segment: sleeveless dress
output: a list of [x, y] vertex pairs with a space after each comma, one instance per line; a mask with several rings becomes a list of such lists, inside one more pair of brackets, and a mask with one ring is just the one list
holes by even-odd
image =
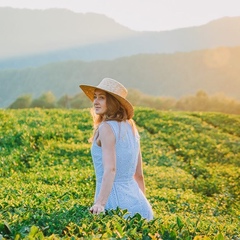
[[[118, 121], [106, 121], [105, 123], [109, 124], [112, 129], [115, 136], [116, 142], [115, 146], [116, 150], [116, 173], [115, 178], [110, 195], [109, 194], [108, 200], [105, 206], [105, 209], [115, 209], [118, 207], [122, 209], [127, 209], [131, 217], [138, 212], [143, 218], [145, 218], [149, 220], [153, 219], [153, 212], [151, 206], [141, 190], [133, 177], [135, 173], [138, 161], [138, 156], [140, 148], [138, 132], [134, 135], [132, 127], [128, 121], [116, 122]], [[96, 181], [95, 202], [100, 191], [103, 174], [102, 148], [98, 145], [94, 139], [91, 149], [91, 153], [95, 170], [96, 177]], [[100, 124], [99, 128], [102, 126]]]

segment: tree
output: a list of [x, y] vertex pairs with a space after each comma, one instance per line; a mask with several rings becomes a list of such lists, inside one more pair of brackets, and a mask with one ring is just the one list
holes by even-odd
[[72, 109], [73, 108], [77, 109], [84, 108], [88, 108], [92, 106], [92, 104], [90, 100], [84, 95], [86, 94], [80, 93], [76, 95], [72, 98], [70, 104]]
[[21, 96], [14, 101], [8, 108], [12, 109], [16, 109], [29, 108], [32, 102], [32, 96], [30, 95], [25, 95]]
[[43, 94], [37, 99], [33, 100], [33, 101], [30, 107], [31, 107], [35, 108], [33, 107], [46, 108], [55, 108], [56, 106], [55, 101], [56, 99], [53, 93], [49, 91], [49, 92]]
[[57, 102], [57, 107], [62, 108], [69, 108], [71, 107], [70, 103], [71, 99], [71, 97], [70, 97], [66, 94], [60, 98]]

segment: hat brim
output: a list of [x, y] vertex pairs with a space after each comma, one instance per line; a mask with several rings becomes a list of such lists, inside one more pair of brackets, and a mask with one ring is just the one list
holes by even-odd
[[93, 102], [94, 98], [94, 93], [96, 89], [98, 89], [106, 92], [115, 97], [123, 106], [127, 111], [129, 119], [130, 118], [132, 118], [134, 114], [134, 110], [132, 104], [126, 99], [118, 95], [106, 90], [95, 86], [87, 85], [81, 85], [78, 87], [80, 87], [89, 99]]

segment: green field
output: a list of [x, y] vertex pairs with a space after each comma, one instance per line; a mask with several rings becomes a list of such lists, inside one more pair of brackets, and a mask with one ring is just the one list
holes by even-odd
[[163, 112], [149, 109], [137, 108], [134, 117], [141, 136], [141, 146], [143, 155], [146, 189], [147, 197], [152, 204], [155, 216], [154, 220], [147, 222], [138, 215], [125, 219], [126, 211], [118, 209], [97, 216], [90, 214], [88, 210], [92, 203], [94, 195], [95, 181], [94, 171], [90, 154], [90, 144], [88, 140], [92, 133], [91, 118], [89, 110], [42, 110], [38, 109], [18, 110], [0, 110], [0, 239], [179, 239], [219, 239], [240, 239], [240, 116], [215, 113], [183, 112]]

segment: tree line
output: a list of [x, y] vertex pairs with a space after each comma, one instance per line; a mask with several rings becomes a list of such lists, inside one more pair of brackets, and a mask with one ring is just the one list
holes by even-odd
[[[195, 111], [216, 112], [220, 112], [232, 114], [240, 114], [240, 102], [226, 96], [222, 94], [218, 94], [210, 96], [205, 91], [201, 90], [197, 91], [195, 95], [184, 96], [179, 99], [168, 97], [162, 97], [146, 95], [138, 90], [134, 89], [129, 89], [128, 99], [134, 106], [149, 107], [161, 110], [186, 111]], [[49, 91], [41, 95], [40, 97], [33, 99], [31, 95], [23, 95], [19, 97], [11, 104], [7, 107], [10, 109], [37, 108], [44, 108], [48, 109], [52, 108], [79, 109], [88, 108], [92, 106], [91, 102], [83, 93], [79, 93], [73, 96], [70, 96], [66, 94], [58, 99], [56, 97], [53, 93]]]
[[240, 83], [240, 69], [239, 65], [240, 53], [240, 46], [231, 48], [222, 48], [181, 53], [167, 54], [143, 54], [125, 57], [113, 60], [106, 61], [100, 60], [101, 61], [84, 62], [79, 60], [63, 62], [57, 62], [40, 67], [23, 69], [22, 70], [12, 69], [0, 71], [0, 107], [5, 108], [13, 101], [23, 94], [30, 93], [35, 97], [39, 97], [44, 92], [51, 91], [58, 97], [62, 96], [66, 93], [73, 97], [80, 83], [86, 83], [92, 85], [96, 84], [107, 75], [118, 80], [129, 89], [136, 88], [141, 91], [150, 95], [161, 96], [171, 96], [178, 99], [182, 96], [189, 94], [195, 94], [200, 88], [209, 93], [216, 92], [223, 92], [228, 96], [240, 101], [239, 95]]

